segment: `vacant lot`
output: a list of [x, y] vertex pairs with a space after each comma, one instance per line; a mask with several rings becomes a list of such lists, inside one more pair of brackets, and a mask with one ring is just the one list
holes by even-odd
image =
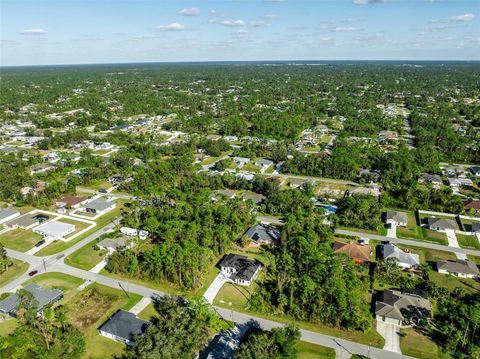
[[401, 329], [402, 336], [400, 338], [400, 343], [401, 349], [403, 354], [419, 358], [426, 359], [433, 359], [440, 358], [438, 348], [435, 342], [430, 338], [415, 331], [415, 329]]
[[297, 345], [297, 359], [316, 359], [320, 358], [325, 359], [335, 359], [335, 353], [334, 349], [329, 348], [309, 343], [301, 341], [299, 341]]
[[18, 228], [7, 232], [0, 235], [0, 242], [6, 247], [18, 251], [25, 252], [31, 249], [36, 243], [42, 239], [42, 236], [29, 230], [26, 230]]
[[112, 315], [119, 309], [123, 309], [128, 310], [140, 300], [140, 296], [133, 294], [126, 295], [123, 291], [96, 284], [93, 284], [75, 296], [68, 304], [70, 322], [85, 334], [86, 338], [86, 351], [83, 358], [98, 358], [100, 359], [112, 357], [123, 353], [124, 345], [103, 337], [98, 334], [98, 328]]
[[0, 287], [1, 287], [26, 272], [28, 268], [28, 264], [24, 262], [14, 259], [12, 259], [13, 265], [9, 267], [6, 271], [0, 274]]
[[72, 266], [82, 269], [86, 270], [90, 270], [102, 260], [105, 256], [106, 252], [102, 250], [94, 249], [96, 248], [97, 240], [94, 240], [81, 248], [72, 254], [65, 258], [65, 263]]

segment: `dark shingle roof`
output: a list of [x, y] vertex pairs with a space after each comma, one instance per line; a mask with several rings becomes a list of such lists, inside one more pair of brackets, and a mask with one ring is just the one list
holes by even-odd
[[445, 229], [449, 229], [456, 230], [457, 226], [455, 222], [449, 219], [429, 217], [427, 220], [429, 228], [430, 227], [437, 227]]
[[230, 277], [233, 280], [237, 279], [246, 280], [250, 281], [257, 270], [261, 265], [258, 261], [250, 259], [245, 256], [234, 254], [228, 254], [220, 263], [220, 268], [224, 267], [233, 268], [236, 270], [236, 273]]
[[280, 231], [273, 227], [267, 225], [261, 224], [257, 224], [247, 229], [246, 235], [255, 243], [259, 244], [263, 241], [273, 241], [271, 242], [277, 241], [280, 237]]
[[[55, 289], [52, 290], [47, 288], [44, 288], [34, 283], [31, 283], [26, 286], [23, 289], [32, 294], [34, 299], [37, 303], [37, 308], [39, 312], [47, 305], [52, 303], [60, 299], [63, 295], [62, 291]], [[0, 302], [0, 310], [5, 313], [12, 313], [12, 314], [16, 312], [17, 302], [18, 301], [16, 292]]]
[[132, 313], [123, 310], [119, 310], [103, 325], [101, 326], [99, 330], [127, 340], [132, 340], [134, 335], [143, 334], [150, 322], [142, 320], [138, 318]]
[[405, 319], [404, 314], [409, 313], [409, 316], [423, 317], [428, 316], [431, 310], [430, 302], [426, 299], [419, 296], [403, 293], [393, 290], [384, 290], [381, 301], [377, 301], [375, 307], [375, 314], [378, 315], [403, 321]]

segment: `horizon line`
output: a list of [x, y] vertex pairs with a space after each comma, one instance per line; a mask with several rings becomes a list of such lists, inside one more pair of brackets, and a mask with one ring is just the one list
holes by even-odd
[[41, 64], [17, 65], [4, 65], [0, 64], [0, 68], [12, 68], [35, 67], [64, 66], [81, 66], [104, 65], [155, 64], [188, 64], [211, 63], [271, 63], [300, 62], [327, 62], [325, 63], [334, 62], [409, 62], [436, 62], [440, 63], [445, 62], [460, 62], [471, 63], [480, 62], [480, 59], [457, 59], [453, 60], [441, 59], [366, 59], [310, 59], [306, 60], [296, 59], [288, 59], [280, 60], [275, 60], [194, 60], [172, 61], [150, 61], [128, 62], [97, 62], [75, 63], [63, 63]]

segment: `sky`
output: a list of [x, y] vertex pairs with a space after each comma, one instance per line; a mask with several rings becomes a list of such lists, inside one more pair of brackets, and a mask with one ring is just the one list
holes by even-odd
[[480, 60], [480, 0], [168, 0], [0, 0], [0, 66], [64, 64], [190, 61], [308, 60]]

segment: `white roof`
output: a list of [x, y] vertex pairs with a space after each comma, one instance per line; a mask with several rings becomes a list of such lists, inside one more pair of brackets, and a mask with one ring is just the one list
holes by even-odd
[[34, 229], [36, 232], [40, 232], [46, 236], [57, 237], [67, 235], [75, 230], [75, 225], [63, 222], [57, 221], [49, 221], [39, 226]]

